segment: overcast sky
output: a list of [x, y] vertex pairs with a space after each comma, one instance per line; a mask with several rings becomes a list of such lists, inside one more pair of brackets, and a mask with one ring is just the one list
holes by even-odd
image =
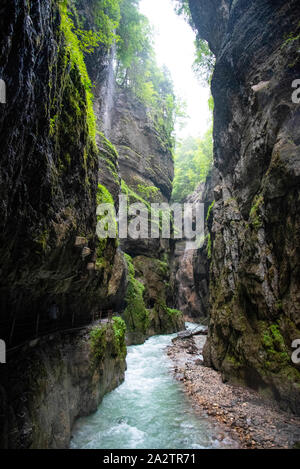
[[170, 71], [174, 82], [176, 94], [182, 97], [187, 103], [187, 112], [190, 117], [187, 121], [186, 127], [182, 130], [177, 132], [178, 138], [184, 138], [189, 135], [196, 137], [203, 134], [208, 128], [210, 115], [208, 107], [209, 89], [202, 86], [195, 77], [192, 68], [195, 52], [194, 44], [195, 34], [186, 22], [183, 17], [178, 17], [174, 10], [174, 3], [170, 0], [140, 0], [140, 11], [149, 18], [150, 22], [154, 27], [155, 33], [155, 48], [158, 64], [161, 65], [165, 64]]

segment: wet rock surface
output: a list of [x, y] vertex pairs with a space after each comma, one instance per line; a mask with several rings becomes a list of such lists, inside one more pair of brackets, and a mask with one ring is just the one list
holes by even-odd
[[[118, 161], [119, 176], [122, 181], [121, 188], [123, 194], [127, 195], [128, 203], [143, 203], [149, 209], [151, 203], [157, 203], [168, 202], [171, 197], [174, 166], [172, 155], [172, 145], [165, 135], [160, 134], [148, 114], [144, 105], [135, 98], [129, 90], [122, 90], [116, 86], [113, 102], [111, 120], [113, 124], [109, 133], [111, 141], [115, 146], [119, 156]], [[171, 333], [181, 330], [184, 326], [183, 317], [176, 313], [172, 314], [175, 301], [175, 285], [173, 277], [174, 271], [169, 267], [172, 263], [174, 246], [172, 240], [159, 238], [145, 238], [133, 239], [129, 237], [120, 239], [120, 246], [123, 252], [131, 256], [136, 279], [143, 287], [143, 294], [141, 299], [147, 312], [140, 303], [141, 313], [135, 308], [129, 315], [125, 313], [128, 329], [127, 339], [129, 344], [141, 344], [147, 337], [157, 334]], [[149, 316], [142, 321], [140, 315]]]
[[[99, 162], [108, 151], [103, 144], [97, 147], [93, 141], [88, 122], [88, 107], [85, 90], [78, 68], [72, 66], [66, 39], [61, 29], [61, 14], [58, 2], [11, 0], [1, 2], [0, 29], [0, 44], [1, 50], [0, 75], [7, 85], [7, 103], [0, 107], [0, 138], [2, 155], [0, 165], [1, 202], [0, 207], [0, 249], [1, 257], [0, 282], [1, 304], [1, 337], [8, 341], [15, 320], [14, 333], [10, 341], [15, 344], [33, 335], [37, 314], [46, 322], [51, 304], [57, 304], [61, 318], [75, 315], [88, 318], [92, 311], [99, 311], [99, 303], [103, 309], [118, 308], [123, 301], [125, 286], [120, 283], [114, 296], [109, 294], [108, 287], [116, 261], [116, 247], [114, 243], [109, 244], [104, 256], [109, 269], [96, 271], [95, 267], [98, 245], [96, 234], [96, 216], [98, 173]], [[86, 239], [81, 249], [75, 244], [78, 237]]]
[[90, 336], [91, 327], [71, 333], [58, 333], [44, 339], [37, 340], [26, 347], [9, 356], [9, 361], [0, 385], [1, 402], [0, 407], [0, 447], [6, 449], [66, 449], [69, 445], [72, 428], [77, 418], [88, 415], [95, 411], [102, 400], [103, 396], [121, 384], [125, 376], [126, 363], [124, 357], [116, 353], [114, 338], [114, 332], [111, 324], [102, 323], [97, 325], [105, 328], [105, 337], [101, 360], [97, 360], [91, 347]]
[[[210, 259], [208, 253], [208, 231], [206, 226], [205, 231], [205, 239], [202, 247], [198, 249], [186, 250], [187, 240], [183, 240], [177, 241], [175, 247], [174, 260], [172, 267], [174, 274], [176, 289], [176, 307], [181, 310], [185, 316], [191, 320], [204, 321], [209, 315], [209, 277]], [[209, 209], [214, 199], [213, 190], [216, 175], [212, 172], [208, 177], [206, 183], [201, 183], [193, 193], [187, 197], [186, 202], [193, 205], [200, 204], [204, 204], [204, 216], [206, 220]]]
[[215, 104], [214, 113], [214, 158], [219, 180], [215, 186], [215, 203], [213, 214], [208, 223], [211, 237], [212, 255], [210, 273], [210, 323], [208, 340], [203, 353], [206, 364], [222, 371], [224, 378], [250, 386], [277, 399], [285, 409], [289, 408], [296, 413], [300, 413], [300, 369], [291, 359], [293, 340], [300, 338], [300, 295], [299, 181], [300, 168], [299, 135], [300, 106], [292, 102], [292, 82], [299, 77], [299, 6], [297, 1], [218, 1], [190, 0], [190, 8], [200, 36], [207, 40], [216, 56], [216, 65], [212, 81], [212, 92]]
[[251, 449], [267, 449], [292, 448], [299, 444], [300, 438], [300, 419], [291, 413], [280, 410], [277, 404], [270, 400], [263, 397], [253, 390], [223, 382], [220, 372], [203, 366], [202, 353], [206, 338], [201, 336], [191, 338], [177, 339], [173, 340], [173, 345], [167, 348], [167, 354], [174, 363], [174, 376], [183, 383], [185, 391], [189, 397], [196, 411], [207, 414], [209, 418], [216, 419], [224, 428], [223, 435], [218, 436], [222, 439], [227, 434], [238, 443], [240, 448]]

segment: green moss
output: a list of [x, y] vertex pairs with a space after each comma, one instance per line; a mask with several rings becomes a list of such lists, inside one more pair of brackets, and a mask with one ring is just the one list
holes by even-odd
[[99, 365], [103, 360], [109, 344], [111, 347], [110, 352], [113, 357], [118, 357], [123, 360], [126, 358], [127, 351], [125, 342], [126, 328], [125, 322], [119, 317], [114, 317], [111, 324], [99, 325], [95, 326], [90, 332], [90, 343], [92, 355], [93, 365]]
[[46, 252], [49, 238], [49, 232], [46, 230], [44, 230], [35, 240], [35, 241], [40, 248], [43, 252]]
[[253, 206], [251, 207], [250, 214], [250, 220], [252, 225], [255, 229], [259, 229], [262, 225], [262, 220], [260, 212], [260, 208], [264, 201], [264, 200], [262, 195], [255, 197]]
[[207, 236], [207, 255], [208, 259], [211, 259], [212, 255], [212, 243], [211, 236], [210, 232]]
[[[105, 268], [109, 267], [108, 262], [105, 257], [105, 253], [108, 247], [109, 242], [114, 244], [116, 248], [118, 244], [117, 238], [110, 238], [106, 237], [108, 238], [103, 238], [98, 240], [98, 245], [96, 251], [97, 255], [96, 264], [97, 269]], [[113, 198], [111, 194], [105, 186], [98, 184], [97, 195], [96, 197], [97, 201], [97, 205], [104, 204], [109, 204], [114, 206], [114, 202]], [[99, 221], [103, 216], [97, 216], [97, 221]], [[117, 223], [115, 219], [116, 229], [117, 234]]]
[[114, 181], [118, 186], [120, 182], [118, 171], [118, 160], [119, 156], [117, 151], [113, 144], [107, 139], [105, 137], [102, 132], [97, 132], [99, 138], [100, 158], [105, 166], [107, 170], [111, 175]]
[[282, 335], [278, 324], [272, 324], [266, 327], [265, 323], [260, 323], [260, 327], [263, 331], [262, 336], [262, 343], [265, 350], [268, 356], [265, 364], [268, 369], [272, 368], [275, 362], [276, 367], [290, 362], [290, 358], [287, 352], [284, 339]]
[[50, 136], [54, 136], [56, 128], [56, 124], [58, 117], [57, 113], [56, 115], [55, 115], [51, 118], [50, 119], [50, 128], [49, 132]]
[[124, 180], [122, 180], [121, 183], [121, 189], [122, 193], [126, 195], [130, 204], [137, 203], [139, 202], [144, 204], [147, 208], [149, 212], [151, 211], [151, 207], [149, 203], [144, 198], [139, 195], [126, 184]]
[[182, 312], [180, 310], [174, 309], [167, 307], [166, 306], [166, 311], [169, 316], [172, 317], [180, 317], [182, 316]]
[[142, 184], [138, 184], [137, 186], [137, 190], [146, 200], [151, 202], [158, 201], [159, 197], [159, 190], [157, 187], [153, 186], [147, 186]]
[[106, 138], [102, 132], [98, 131], [97, 132], [98, 134], [101, 138], [101, 146], [102, 146], [104, 151], [113, 158], [113, 159], [118, 158], [118, 153], [115, 146]]
[[159, 272], [164, 276], [168, 276], [169, 272], [169, 266], [168, 262], [166, 262], [158, 260], [158, 264]]
[[111, 194], [106, 187], [100, 184], [98, 184], [97, 195], [97, 205], [104, 204], [110, 204], [114, 205], [114, 200]]
[[64, 177], [64, 173], [71, 171], [73, 155], [77, 155], [74, 162], [77, 167], [81, 164], [83, 171], [81, 178], [82, 182], [82, 189], [88, 191], [87, 197], [94, 197], [93, 187], [96, 163], [96, 158], [98, 151], [95, 140], [96, 121], [93, 109], [91, 85], [85, 65], [82, 52], [79, 48], [77, 39], [74, 33], [72, 21], [69, 17], [68, 7], [71, 7], [71, 3], [64, 0], [58, 2], [60, 16], [56, 32], [57, 54], [53, 55], [53, 60], [49, 65], [50, 76], [48, 85], [50, 106], [47, 110], [49, 118], [49, 135], [54, 145], [55, 165], [53, 169], [53, 177]]
[[293, 42], [298, 41], [300, 40], [300, 21], [298, 24], [295, 32], [292, 32], [287, 35], [284, 42], [281, 47], [282, 48], [286, 47], [288, 45]]
[[65, 156], [65, 160], [68, 166], [72, 165], [71, 164], [71, 157], [69, 153], [66, 153]]
[[115, 317], [114, 316], [113, 321], [114, 343], [114, 351], [115, 355], [116, 355], [122, 359], [125, 359], [127, 353], [126, 342], [125, 344], [126, 329], [126, 325], [123, 319], [119, 317]]
[[270, 331], [265, 331], [263, 335], [263, 344], [266, 349], [271, 349], [273, 346], [273, 341], [271, 336], [269, 332]]
[[[65, 46], [69, 57], [69, 61], [71, 68], [75, 68], [78, 70], [81, 82], [85, 90], [87, 107], [87, 121], [89, 129], [89, 134], [95, 143], [96, 131], [96, 119], [93, 107], [93, 95], [91, 90], [92, 84], [88, 74], [79, 40], [74, 32], [74, 24], [70, 16], [68, 9], [68, 0], [60, 0], [59, 4], [61, 19], [61, 23], [60, 27], [65, 39]], [[73, 95], [74, 101], [73, 103], [75, 112], [81, 112], [77, 101], [76, 103], [75, 95]]]
[[169, 308], [166, 304], [164, 300], [157, 300], [155, 304], [154, 309], [158, 314], [161, 327], [162, 330], [169, 331], [170, 329], [174, 329], [174, 325], [175, 326], [181, 322], [179, 321], [182, 317], [182, 313], [180, 310]]
[[126, 300], [127, 306], [123, 314], [124, 319], [128, 330], [133, 331], [141, 332], [145, 335], [150, 325], [149, 313], [145, 306], [144, 300], [143, 296], [145, 288], [143, 284], [138, 281], [135, 277], [135, 269], [130, 256], [126, 254], [125, 257], [128, 265], [129, 281], [126, 296]]
[[104, 357], [107, 344], [107, 326], [95, 326], [90, 332], [90, 342], [93, 358], [93, 360], [94, 364], [98, 364], [102, 361]]
[[231, 364], [236, 368], [237, 368], [243, 365], [241, 363], [234, 355], [227, 353], [225, 359], [225, 361], [229, 362]]
[[100, 239], [98, 242], [98, 245], [96, 251], [97, 255], [96, 262], [96, 266], [97, 270], [103, 269], [109, 267], [108, 262], [105, 258], [104, 256], [107, 248], [108, 238], [104, 239]]
[[215, 201], [213, 201], [209, 207], [207, 214], [206, 221], [208, 221], [210, 219], [213, 209], [215, 205]]
[[282, 335], [279, 329], [279, 326], [274, 324], [273, 323], [270, 327], [270, 329], [274, 342], [275, 346], [280, 350], [285, 349], [285, 343]]

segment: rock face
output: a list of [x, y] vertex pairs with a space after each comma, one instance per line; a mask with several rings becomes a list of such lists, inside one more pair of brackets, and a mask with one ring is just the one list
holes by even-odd
[[208, 340], [204, 352], [205, 363], [223, 372], [224, 378], [239, 381], [269, 393], [295, 412], [300, 412], [300, 369], [291, 360], [293, 339], [300, 338], [300, 259], [299, 214], [300, 152], [299, 130], [300, 114], [298, 105], [292, 102], [292, 82], [299, 77], [299, 5], [297, 1], [268, 1], [190, 0], [191, 13], [200, 36], [208, 41], [217, 59], [212, 85], [212, 91], [215, 103], [214, 128], [215, 150], [215, 165], [219, 173], [219, 181], [215, 190], [214, 216], [210, 223], [212, 247], [211, 284], [211, 315]]
[[[111, 119], [113, 123], [110, 133], [110, 139], [117, 149], [119, 157], [119, 170], [122, 181], [130, 203], [143, 201], [147, 204], [152, 203], [168, 202], [171, 198], [172, 188], [172, 182], [174, 175], [174, 165], [172, 155], [172, 148], [166, 140], [161, 136], [148, 116], [146, 107], [136, 99], [129, 90], [116, 89]], [[162, 257], [164, 253], [170, 251], [169, 240], [160, 239], [150, 239], [150, 234], [148, 239], [133, 240], [129, 238], [120, 240], [123, 251], [133, 256], [142, 255], [157, 257]]]
[[[74, 420], [95, 410], [104, 395], [123, 379], [125, 365], [124, 358], [120, 360], [109, 345], [99, 367], [93, 368], [87, 337], [80, 334], [48, 337], [33, 349], [12, 353], [11, 348], [46, 334], [51, 330], [64, 329], [91, 323], [95, 312], [110, 310], [116, 311], [123, 306], [127, 285], [127, 265], [115, 239], [100, 243], [96, 235], [96, 206], [111, 193], [117, 202], [119, 190], [119, 178], [117, 174], [117, 155], [112, 145], [102, 136], [95, 140], [96, 129], [93, 121], [92, 102], [88, 95], [83, 62], [79, 64], [80, 52], [74, 52], [65, 11], [65, 2], [47, 1], [4, 0], [0, 8], [0, 77], [6, 82], [8, 103], [0, 105], [0, 136], [2, 155], [0, 165], [1, 202], [0, 207], [0, 251], [1, 255], [0, 284], [1, 307], [0, 322], [1, 339], [6, 341], [8, 352], [8, 365], [1, 365], [0, 387], [1, 391], [1, 445], [5, 447], [67, 447]], [[106, 73], [107, 59], [102, 50], [97, 53], [97, 78]], [[96, 111], [103, 105], [100, 90], [95, 99]], [[81, 1], [85, 16], [89, 20], [89, 2]], [[94, 71], [90, 66], [91, 77]]]
[[[210, 259], [208, 231], [206, 226], [205, 231], [206, 237], [203, 246], [197, 250], [186, 250], [186, 241], [180, 241], [176, 243], [175, 254], [175, 259], [172, 269], [175, 275], [176, 291], [176, 307], [181, 310], [187, 319], [198, 322], [207, 321], [209, 314], [209, 275]], [[194, 192], [194, 193], [187, 197], [186, 202], [191, 204], [204, 203], [204, 215], [206, 220], [211, 205], [213, 202], [213, 175], [211, 174], [207, 179], [206, 183], [201, 183]]]
[[[148, 115], [145, 106], [134, 97], [129, 90], [122, 90], [117, 88], [115, 93], [111, 119], [112, 124], [109, 134], [111, 141], [116, 147], [119, 157], [119, 173], [122, 180], [122, 193], [127, 195], [129, 204], [143, 202], [148, 208], [148, 215], [150, 215], [150, 204], [168, 202], [171, 197], [174, 169], [172, 155], [172, 148], [166, 137], [161, 135]], [[128, 343], [142, 343], [149, 336], [162, 333], [172, 333], [184, 328], [183, 318], [178, 311], [172, 310], [175, 300], [174, 284], [171, 280], [171, 273], [169, 265], [173, 256], [173, 242], [167, 239], [151, 239], [149, 229], [149, 238], [143, 239], [121, 238], [120, 243], [121, 249], [132, 257], [132, 266], [137, 283], [131, 278], [129, 288], [136, 292], [130, 296], [137, 305], [125, 311], [125, 318], [128, 328]], [[138, 302], [131, 296], [140, 297]], [[143, 292], [138, 292], [141, 284]]]
[[[125, 361], [116, 354], [112, 331], [107, 331], [106, 347], [102, 362], [95, 368], [87, 336], [83, 333], [48, 335], [52, 331], [71, 329], [91, 323], [96, 312], [123, 311], [129, 305], [134, 313], [137, 300], [143, 315], [142, 324], [147, 326], [139, 341], [157, 332], [172, 332], [183, 327], [182, 318], [167, 306], [173, 306], [166, 269], [154, 279], [145, 272], [149, 281], [145, 288], [145, 301], [142, 292], [143, 285], [131, 275], [117, 239], [99, 240], [96, 234], [97, 217], [95, 208], [101, 203], [114, 203], [117, 210], [120, 185], [119, 157], [115, 147], [99, 130], [114, 135], [121, 157], [121, 174], [126, 188], [146, 199], [169, 200], [173, 167], [169, 143], [163, 140], [149, 120], [145, 109], [121, 94], [113, 111], [113, 48], [110, 54], [100, 45], [93, 54], [84, 58], [74, 33], [76, 27], [93, 30], [94, 12], [92, 2], [81, 0], [76, 1], [77, 13], [72, 15], [67, 15], [67, 2], [57, 1], [3, 0], [0, 9], [0, 77], [7, 86], [7, 104], [0, 104], [0, 138], [2, 155], [0, 163], [0, 253], [1, 257], [0, 278], [0, 332], [8, 347], [9, 363], [1, 368], [0, 391], [1, 446], [13, 448], [62, 448], [68, 445], [72, 426], [76, 418], [94, 411], [104, 395], [123, 379]], [[156, 241], [148, 248], [143, 245], [127, 251], [136, 255], [145, 255], [145, 269], [170, 251], [169, 243]], [[153, 301], [153, 281], [160, 290]], [[74, 13], [75, 3], [69, 1], [69, 6]], [[132, 289], [129, 297], [129, 279]], [[132, 160], [129, 165], [125, 155]], [[91, 89], [90, 80], [96, 85]]]
[[[94, 143], [89, 117], [90, 112], [84, 85], [78, 67], [72, 63], [72, 53], [68, 48], [62, 21], [62, 13], [58, 2], [6, 0], [1, 3], [1, 28], [0, 37], [1, 51], [0, 74], [7, 86], [7, 104], [1, 104], [0, 113], [1, 168], [0, 241], [1, 267], [0, 273], [2, 338], [8, 339], [14, 325], [11, 341], [15, 343], [23, 340], [34, 331], [38, 312], [42, 322], [47, 322], [49, 309], [55, 302], [61, 317], [67, 317], [75, 313], [77, 317], [89, 316], [93, 310], [98, 311], [100, 307], [117, 309], [122, 301], [126, 285], [119, 284], [114, 292], [108, 293], [108, 284], [114, 273], [114, 265], [119, 265], [115, 257], [118, 250], [112, 242], [104, 254], [109, 270], [95, 269], [98, 245], [96, 234], [96, 224], [97, 170], [102, 159], [115, 158], [111, 150], [100, 144], [100, 152]], [[75, 243], [78, 237], [86, 239], [82, 249]]]
[[68, 448], [73, 424], [77, 418], [88, 415], [95, 412], [104, 395], [116, 387], [123, 381], [126, 367], [125, 357], [120, 354], [115, 344], [115, 335], [112, 325], [101, 325], [104, 331], [103, 347], [100, 358], [96, 358], [90, 342], [90, 329], [86, 329], [80, 332], [55, 334], [51, 339], [41, 340], [36, 344], [32, 343], [32, 347], [20, 350], [17, 355], [9, 357], [6, 379], [0, 389], [1, 398], [0, 405], [0, 422], [1, 426], [0, 443], [0, 448], [17, 449], [61, 449]]

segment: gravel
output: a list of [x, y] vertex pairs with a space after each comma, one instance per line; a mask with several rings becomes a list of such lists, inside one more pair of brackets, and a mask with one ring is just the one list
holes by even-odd
[[233, 440], [239, 441], [239, 447], [250, 449], [290, 448], [299, 447], [300, 437], [300, 418], [281, 410], [276, 402], [268, 399], [248, 388], [222, 382], [220, 373], [212, 369], [203, 366], [202, 355], [202, 349], [205, 342], [205, 336], [181, 339], [177, 338], [173, 340], [173, 345], [167, 348], [167, 354], [173, 360], [175, 377], [184, 384], [185, 391], [190, 398], [196, 411], [206, 415], [222, 424]]

